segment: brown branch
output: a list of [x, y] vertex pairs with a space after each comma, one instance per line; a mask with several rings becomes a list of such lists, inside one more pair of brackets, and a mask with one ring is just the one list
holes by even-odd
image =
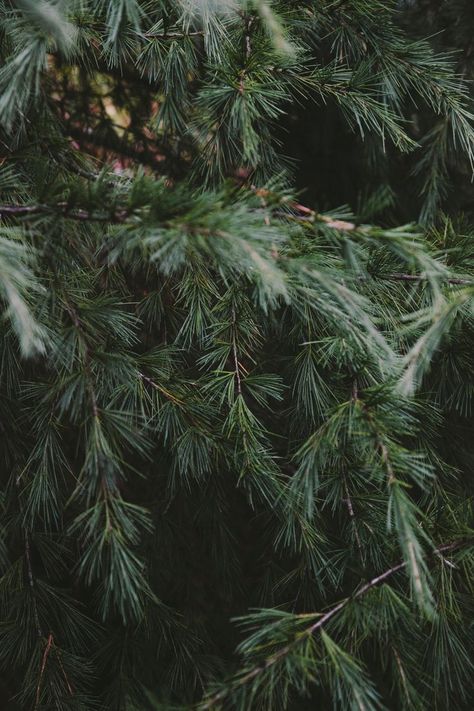
[[0, 217], [4, 215], [20, 216], [32, 214], [36, 214], [51, 209], [46, 205], [5, 205], [0, 207]]
[[[333, 218], [329, 216], [320, 214], [313, 210], [303, 205], [291, 202], [287, 205], [294, 212], [285, 212], [279, 211], [275, 213], [278, 216], [302, 222], [321, 222], [334, 229], [346, 232], [356, 230], [357, 226], [355, 223]], [[412, 274], [398, 272], [385, 275], [371, 275], [375, 278], [411, 282], [421, 282], [429, 280], [426, 276], [418, 274]], [[455, 285], [474, 285], [474, 279], [454, 277], [442, 279], [443, 282]], [[271, 194], [269, 190], [258, 188], [252, 185], [252, 190], [259, 196]], [[364, 279], [364, 277], [359, 278]]]
[[396, 662], [406, 697], [409, 699], [409, 695], [408, 692], [406, 675], [402, 665], [400, 657], [396, 648], [393, 646], [391, 646]]
[[117, 210], [109, 214], [94, 213], [82, 208], [69, 208], [67, 203], [61, 202], [54, 205], [41, 204], [31, 205], [0, 205], [0, 220], [5, 216], [18, 217], [40, 214], [59, 215], [67, 219], [83, 221], [122, 223], [131, 215], [130, 211], [126, 209]]
[[392, 464], [389, 455], [388, 449], [385, 443], [377, 436], [377, 447], [380, 452], [382, 461], [385, 467], [387, 475], [387, 480], [390, 485], [396, 482], [396, 478]]
[[163, 147], [155, 150], [147, 145], [151, 142], [141, 134], [137, 135], [132, 132], [136, 142], [143, 142], [143, 148], [135, 147], [123, 141], [115, 134], [109, 133], [106, 135], [96, 127], [89, 131], [86, 129], [68, 124], [65, 128], [64, 132], [65, 136], [76, 140], [88, 150], [94, 152], [91, 146], [132, 160], [162, 173], [165, 168], [166, 154], [163, 160]]
[[[65, 219], [87, 222], [97, 222], [117, 224], [123, 224], [132, 215], [131, 211], [125, 208], [117, 210], [108, 214], [89, 211], [83, 208], [69, 208], [66, 202], [61, 202], [54, 205], [41, 204], [31, 205], [0, 205], [0, 221], [4, 216], [19, 217], [25, 217], [42, 214], [48, 215], [59, 215]], [[371, 274], [372, 279], [379, 279], [410, 282], [426, 282], [429, 278], [421, 274], [391, 273], [384, 275]], [[443, 283], [454, 285], [474, 285], [474, 279], [454, 277], [442, 278]], [[347, 231], [348, 227], [342, 227], [342, 221], [336, 221], [326, 224]], [[297, 220], [311, 220], [311, 218], [303, 217], [298, 217]], [[365, 281], [367, 277], [359, 276], [359, 280]], [[95, 177], [92, 173], [89, 177]]]
[[40, 696], [42, 681], [46, 667], [47, 661], [51, 651], [55, 651], [59, 665], [65, 680], [70, 695], [73, 696], [74, 694], [71, 684], [62, 663], [60, 650], [55, 646], [53, 634], [50, 633], [46, 642], [45, 649], [43, 654], [38, 682], [36, 692], [36, 696], [35, 711], [40, 706]]
[[255, 18], [251, 16], [245, 16], [245, 51], [246, 61], [250, 58], [252, 52], [251, 35], [251, 29]]
[[138, 372], [138, 376], [146, 383], [162, 394], [166, 398], [175, 405], [180, 408], [184, 416], [193, 428], [198, 428], [199, 424], [185, 407], [185, 402], [174, 394], [151, 378], [146, 375], [142, 372]]
[[[418, 282], [427, 281], [427, 277], [423, 275], [402, 273], [390, 273], [390, 274], [379, 276], [377, 274], [377, 278], [402, 281], [413, 282]], [[460, 278], [447, 278], [443, 280], [444, 282], [455, 285], [474, 285], [474, 279]]]
[[161, 393], [168, 399], [174, 403], [178, 405], [183, 405], [183, 401], [174, 395], [161, 385], [154, 380], [144, 374], [145, 373], [140, 372], [138, 374], [141, 379], [152, 387], [157, 390]]
[[344, 477], [344, 489], [345, 497], [343, 501], [345, 502], [348, 512], [353, 528], [357, 546], [357, 547], [362, 558], [363, 553], [363, 549], [357, 526], [357, 522], [355, 513], [346, 480]]
[[54, 644], [54, 638], [52, 644], [55, 649], [57, 658], [59, 665], [64, 677], [68, 690], [71, 696], [75, 695], [74, 694], [71, 684], [63, 665], [61, 657], [61, 650], [57, 648]]
[[41, 686], [42, 681], [44, 674], [49, 653], [52, 647], [53, 641], [53, 635], [50, 633], [48, 637], [42, 659], [39, 678], [36, 691], [36, 697], [35, 710], [39, 707]]
[[156, 39], [161, 39], [165, 40], [170, 39], [182, 39], [190, 37], [205, 37], [205, 31], [194, 31], [185, 33], [178, 32], [162, 33], [158, 34], [154, 33], [145, 33], [144, 36], [145, 38]]

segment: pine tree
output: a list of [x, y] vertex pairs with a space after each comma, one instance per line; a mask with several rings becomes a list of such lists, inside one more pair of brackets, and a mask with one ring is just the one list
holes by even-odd
[[274, 0], [0, 0], [0, 388], [1, 392], [0, 649], [2, 707], [9, 711], [286, 710], [471, 710], [474, 702], [473, 638], [474, 526], [473, 517], [474, 285], [472, 57], [474, 16], [468, 0], [446, 3], [439, 0]]

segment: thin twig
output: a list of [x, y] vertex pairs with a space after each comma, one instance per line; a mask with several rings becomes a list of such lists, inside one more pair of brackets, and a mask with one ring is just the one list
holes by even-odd
[[236, 338], [235, 334], [236, 322], [236, 314], [234, 306], [232, 306], [232, 347], [234, 363], [235, 371], [235, 379], [236, 377], [238, 395], [242, 395], [242, 388], [240, 372], [240, 365], [238, 359], [238, 355]]
[[[363, 558], [363, 549], [358, 530], [356, 517], [351, 497], [349, 491], [346, 478], [344, 475], [344, 487], [345, 497], [344, 501], [347, 507], [350, 518], [353, 526], [357, 546], [361, 558]], [[353, 403], [357, 402], [359, 393], [358, 390], [358, 383], [357, 378], [354, 378], [352, 385], [351, 399]]]
[[161, 33], [145, 33], [143, 36], [148, 39], [161, 39], [165, 40], [170, 39], [182, 39], [192, 37], [205, 37], [205, 31], [194, 31], [192, 32], [183, 33], [179, 32]]
[[38, 681], [36, 693], [35, 711], [38, 707], [40, 702], [40, 697], [41, 685], [45, 670], [47, 661], [53, 642], [53, 636], [51, 632], [48, 637], [43, 655], [42, 660], [40, 671], [40, 675]]
[[384, 442], [380, 439], [377, 439], [377, 446], [380, 452], [383, 463], [384, 463], [387, 475], [388, 484], [393, 484], [396, 480], [394, 470], [390, 460], [388, 449]]
[[115, 211], [109, 214], [91, 212], [82, 208], [69, 208], [67, 203], [61, 202], [54, 205], [41, 204], [31, 205], [0, 205], [0, 219], [5, 216], [19, 217], [38, 214], [60, 215], [65, 218], [81, 221], [95, 221], [102, 222], [123, 223], [131, 213], [125, 209]]
[[[426, 276], [417, 274], [395, 273], [391, 273], [386, 275], [377, 275], [377, 278], [402, 281], [413, 282], [421, 282], [429, 280]], [[441, 280], [445, 282], [454, 285], [474, 285], [474, 279], [460, 278], [447, 278]]]
[[252, 25], [255, 19], [251, 16], [246, 18], [245, 25], [245, 49], [246, 59], [248, 60], [252, 52], [251, 37], [250, 33]]
[[162, 393], [166, 398], [179, 405], [183, 405], [183, 401], [178, 398], [171, 393], [165, 388], [154, 380], [144, 374], [144, 373], [140, 372], [138, 374], [141, 379], [155, 389]]
[[347, 507], [349, 515], [353, 526], [357, 547], [362, 558], [363, 549], [358, 530], [356, 517], [351, 497], [350, 496], [346, 480], [344, 477], [344, 489], [345, 497], [344, 501]]
[[75, 695], [74, 694], [72, 687], [63, 665], [61, 657], [61, 651], [54, 644], [54, 639], [53, 641], [53, 646], [54, 646], [58, 662], [62, 672], [68, 688], [68, 690], [71, 696]]
[[74, 307], [68, 303], [66, 303], [66, 309], [82, 341], [84, 348], [84, 369], [86, 377], [87, 387], [90, 399], [93, 418], [97, 421], [99, 418], [99, 408], [97, 399], [90, 365], [91, 359], [89, 346], [78, 314]]
[[407, 699], [409, 698], [406, 675], [402, 665], [400, 657], [396, 648], [392, 646], [392, 650], [394, 654], [402, 682], [405, 693]]
[[[277, 211], [274, 215], [300, 222], [321, 222], [334, 229], [345, 232], [357, 230], [357, 224], [344, 220], [336, 219], [330, 216], [321, 214], [303, 205], [291, 202], [287, 205], [292, 212]], [[412, 282], [421, 282], [429, 280], [425, 275], [403, 273], [398, 272], [385, 275], [372, 275], [376, 278]], [[441, 279], [446, 283], [457, 285], [474, 285], [474, 279], [454, 277]], [[252, 190], [259, 196], [272, 194], [269, 190], [252, 186]]]

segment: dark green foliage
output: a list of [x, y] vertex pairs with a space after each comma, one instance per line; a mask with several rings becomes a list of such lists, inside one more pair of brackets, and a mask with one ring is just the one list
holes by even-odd
[[[470, 36], [445, 3], [356, 0], [329, 2], [78, 0], [62, 2], [0, 1], [0, 331], [1, 524], [0, 529], [0, 651], [2, 708], [52, 711], [179, 709], [289, 709], [469, 711], [474, 704], [473, 621], [474, 542], [472, 485], [474, 233], [469, 209], [474, 142], [470, 89]], [[467, 2], [457, 2], [468, 26], [474, 28]]]

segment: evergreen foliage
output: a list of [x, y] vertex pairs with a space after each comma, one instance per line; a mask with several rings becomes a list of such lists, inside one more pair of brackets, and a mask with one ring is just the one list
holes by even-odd
[[218, 2], [206, 0], [0, 0], [0, 379], [1, 399], [0, 651], [2, 708], [52, 711], [204, 709], [468, 711], [474, 705], [473, 635], [474, 580], [473, 463], [474, 233], [471, 220], [474, 131], [471, 90], [473, 13], [468, 1], [316, 0]]

